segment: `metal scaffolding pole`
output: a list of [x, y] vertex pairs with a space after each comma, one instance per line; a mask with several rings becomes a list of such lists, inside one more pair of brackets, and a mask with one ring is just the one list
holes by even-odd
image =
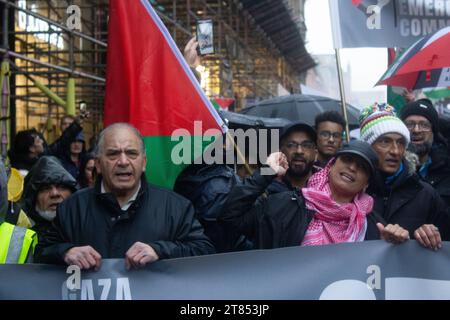
[[21, 55], [12, 51], [6, 50], [2, 48], [0, 48], [0, 52], [6, 53], [10, 56], [14, 57], [40, 65], [57, 70], [61, 71], [81, 77], [88, 78], [94, 80], [95, 80], [102, 82], [106, 82], [105, 78], [100, 77], [67, 68], [58, 66], [35, 59]]
[[56, 22], [52, 20], [34, 12], [26, 9], [24, 9], [7, 0], [0, 0], [0, 3], [3, 3], [7, 6], [9, 6], [17, 10], [25, 12], [27, 14], [42, 20], [59, 28], [65, 31], [70, 34], [72, 34], [87, 40], [91, 42], [96, 43], [102, 46], [107, 47], [107, 43], [100, 41], [85, 34], [74, 30], [72, 30], [64, 25]]

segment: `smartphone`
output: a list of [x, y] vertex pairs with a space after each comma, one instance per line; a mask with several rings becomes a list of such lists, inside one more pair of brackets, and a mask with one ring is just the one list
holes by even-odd
[[200, 55], [205, 55], [212, 54], [214, 53], [214, 49], [213, 26], [213, 21], [210, 19], [206, 20], [198, 20], [197, 23], [197, 40], [199, 44], [199, 51]]
[[79, 104], [79, 108], [81, 113], [85, 113], [87, 110], [87, 105], [85, 101], [81, 101]]

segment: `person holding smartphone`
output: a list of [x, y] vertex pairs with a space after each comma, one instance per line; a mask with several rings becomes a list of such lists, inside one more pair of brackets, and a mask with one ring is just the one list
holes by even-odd
[[196, 69], [200, 64], [201, 60], [197, 50], [198, 46], [198, 42], [196, 38], [197, 37], [192, 37], [187, 44], [184, 49], [184, 57], [187, 63], [196, 77], [199, 83], [200, 83], [201, 79], [201, 75]]

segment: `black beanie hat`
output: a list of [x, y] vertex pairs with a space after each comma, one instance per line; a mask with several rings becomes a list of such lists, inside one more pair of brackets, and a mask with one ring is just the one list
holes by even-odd
[[432, 126], [432, 130], [435, 137], [439, 136], [438, 135], [439, 125], [439, 117], [437, 112], [432, 103], [429, 99], [419, 99], [419, 100], [406, 104], [401, 110], [401, 118], [403, 122], [408, 116], [413, 115], [417, 115], [422, 116], [428, 119]]

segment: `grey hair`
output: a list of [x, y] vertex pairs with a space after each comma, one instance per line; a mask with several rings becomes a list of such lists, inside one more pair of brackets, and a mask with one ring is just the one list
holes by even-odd
[[104, 145], [104, 138], [107, 133], [112, 130], [122, 129], [124, 128], [128, 129], [133, 132], [133, 133], [139, 140], [141, 144], [141, 152], [145, 155], [146, 153], [145, 146], [142, 135], [141, 134], [137, 128], [136, 128], [132, 125], [128, 123], [122, 122], [118, 122], [120, 123], [114, 123], [103, 129], [100, 133], [98, 139], [98, 141], [94, 150], [94, 154], [96, 158], [99, 158], [103, 151]]

